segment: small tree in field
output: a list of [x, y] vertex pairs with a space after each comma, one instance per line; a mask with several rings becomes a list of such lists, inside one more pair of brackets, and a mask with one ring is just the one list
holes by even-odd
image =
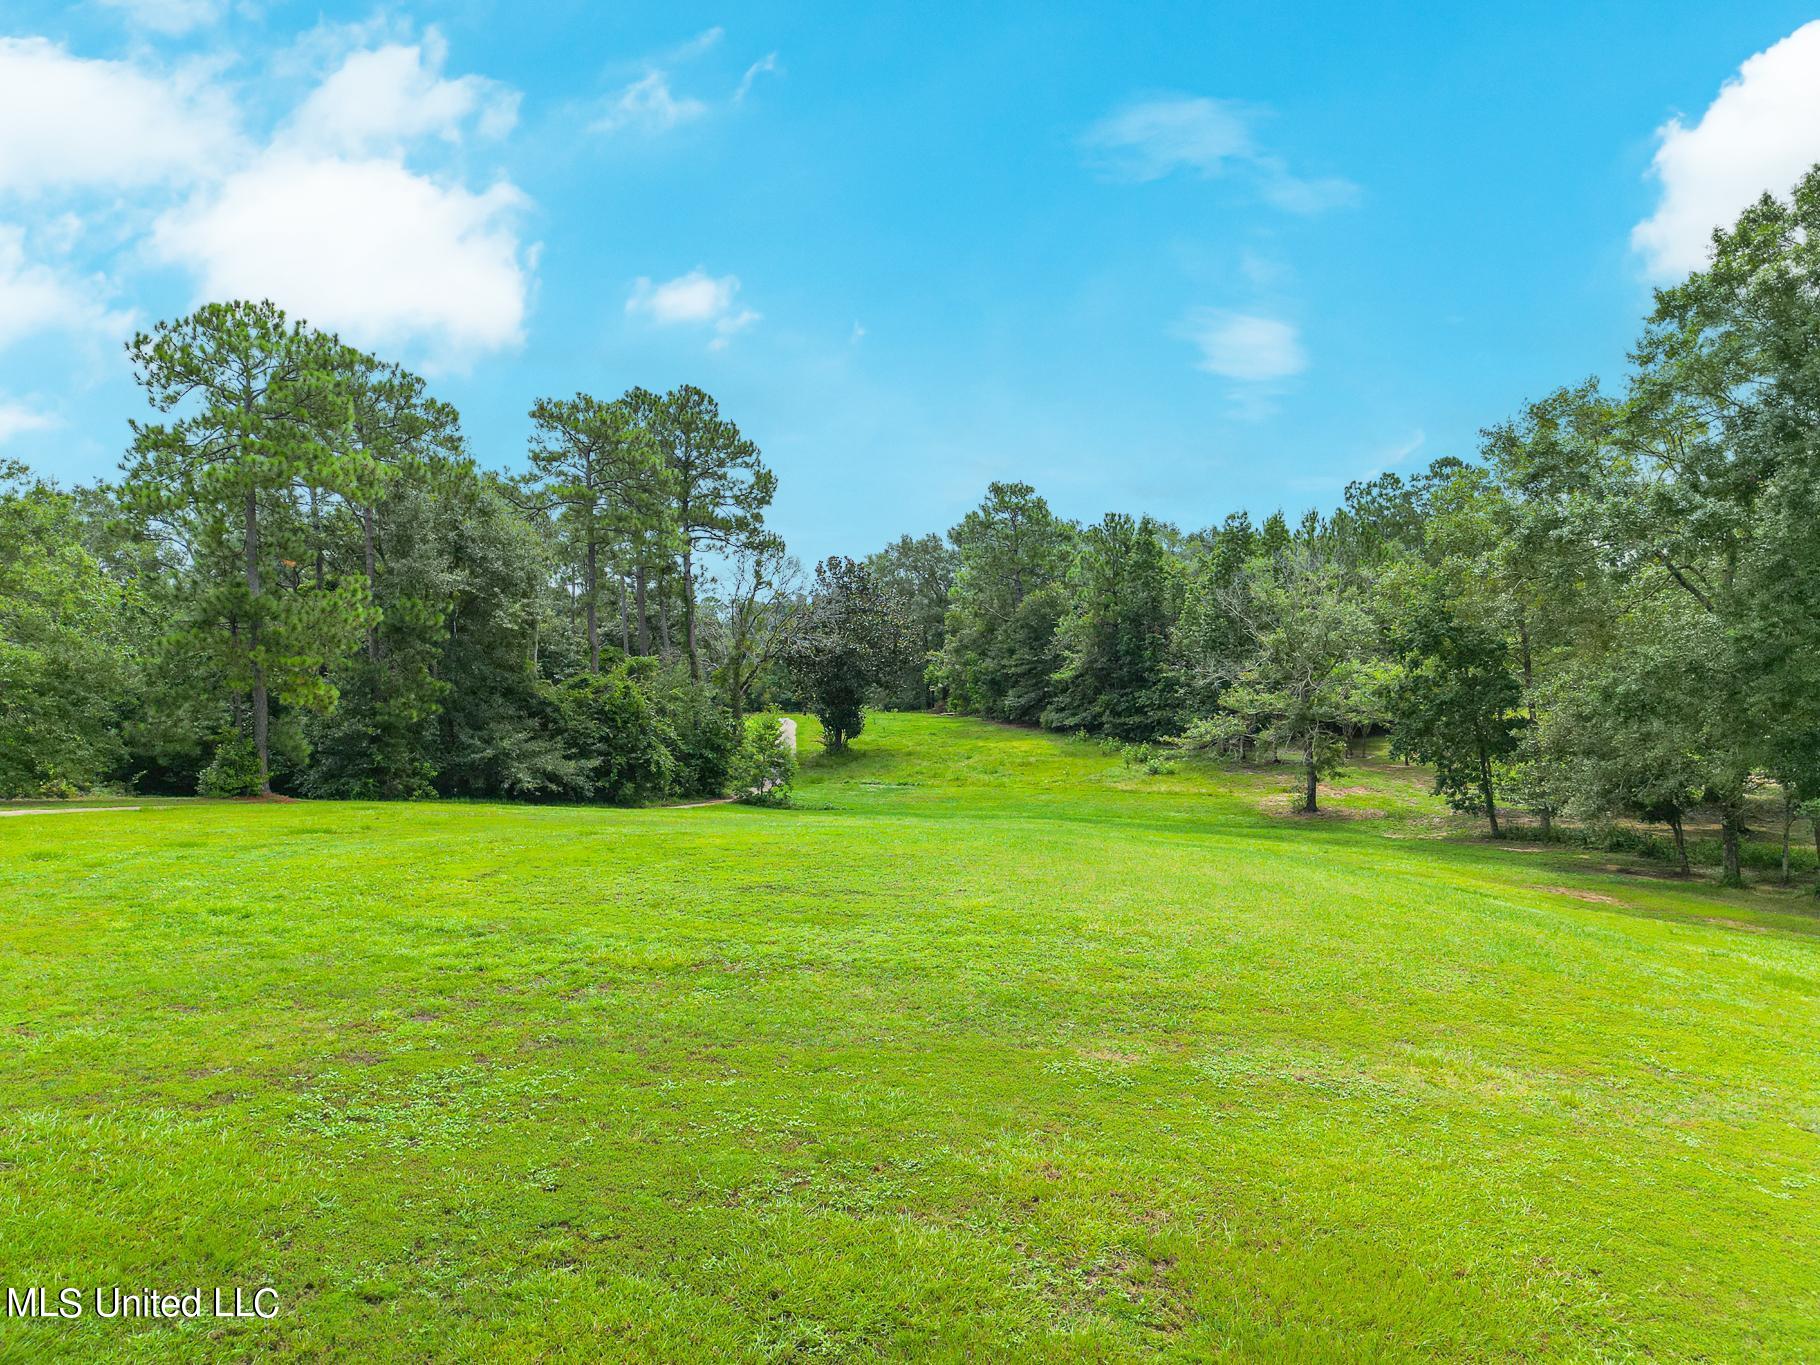
[[1232, 683], [1220, 696], [1221, 707], [1244, 718], [1250, 729], [1268, 743], [1299, 751], [1303, 767], [1303, 811], [1315, 813], [1319, 778], [1336, 771], [1343, 756], [1343, 736], [1380, 720], [1385, 669], [1377, 653], [1375, 628], [1357, 590], [1340, 567], [1310, 546], [1294, 545], [1269, 558], [1256, 558], [1224, 593], [1226, 609], [1242, 640], [1241, 664]]
[[807, 615], [788, 655], [789, 670], [807, 705], [822, 723], [826, 748], [839, 752], [864, 728], [863, 707], [869, 692], [880, 680], [888, 658], [892, 632], [888, 603], [871, 572], [861, 563], [837, 555], [819, 563]]
[[1493, 838], [1500, 834], [1493, 778], [1494, 768], [1517, 749], [1522, 691], [1512, 667], [1507, 643], [1500, 633], [1470, 619], [1450, 601], [1439, 583], [1420, 585], [1396, 635], [1403, 669], [1390, 701], [1395, 722], [1390, 753], [1435, 766], [1435, 790], [1458, 810], [1487, 816]]

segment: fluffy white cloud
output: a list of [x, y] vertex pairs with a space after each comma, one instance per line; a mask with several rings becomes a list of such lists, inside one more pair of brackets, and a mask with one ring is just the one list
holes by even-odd
[[1659, 130], [1659, 145], [1650, 170], [1661, 185], [1661, 198], [1653, 215], [1633, 228], [1632, 242], [1656, 276], [1674, 277], [1704, 265], [1713, 229], [1733, 222], [1741, 211], [1765, 192], [1785, 195], [1805, 171], [1820, 159], [1820, 21], [1813, 21], [1745, 61], [1694, 126], [1674, 117]]
[[31, 431], [49, 429], [58, 424], [53, 416], [19, 404], [0, 400], [0, 445], [18, 434]]
[[0, 348], [33, 334], [55, 331], [120, 338], [131, 332], [131, 315], [110, 308], [106, 302], [107, 289], [103, 280], [79, 280], [68, 273], [27, 258], [25, 232], [17, 226], [0, 224]]
[[[199, 298], [270, 297], [297, 315], [364, 345], [406, 348], [432, 365], [455, 366], [522, 339], [536, 252], [519, 241], [524, 194], [503, 178], [477, 190], [451, 171], [449, 149], [470, 136], [501, 137], [517, 118], [517, 92], [478, 76], [445, 76], [446, 46], [434, 28], [416, 39], [389, 20], [386, 25], [319, 30], [305, 46], [324, 76], [261, 145], [239, 134], [239, 109], [203, 71], [162, 72], [134, 63], [84, 60], [43, 39], [0, 40], [0, 194], [111, 196], [109, 212], [143, 235], [145, 257], [186, 268], [196, 277]], [[123, 318], [106, 307], [107, 288], [28, 261], [22, 232], [0, 228], [0, 342], [48, 329], [122, 329]], [[56, 217], [47, 212], [32, 239], [40, 254], [57, 252]]]
[[100, 0], [106, 7], [122, 11], [137, 26], [164, 34], [180, 34], [216, 22], [225, 10], [225, 0]]
[[390, 43], [375, 49], [354, 51], [298, 106], [280, 133], [280, 140], [291, 146], [348, 154], [380, 152], [396, 155], [413, 142], [430, 136], [457, 143], [471, 122], [482, 137], [495, 138], [508, 133], [516, 121], [519, 94], [494, 81], [472, 75], [446, 79], [441, 73], [447, 55], [446, 44], [435, 28], [427, 30], [418, 44]]
[[1139, 181], [1158, 180], [1179, 169], [1193, 169], [1205, 175], [1220, 174], [1230, 161], [1248, 159], [1256, 154], [1247, 113], [1235, 102], [1186, 96], [1155, 98], [1133, 102], [1099, 120], [1083, 137], [1083, 145], [1096, 165], [1117, 178]]
[[691, 96], [678, 97], [671, 92], [667, 72], [651, 71], [619, 92], [589, 127], [595, 132], [612, 133], [627, 129], [648, 133], [661, 133], [683, 123], [698, 119], [707, 112], [707, 104]]
[[91, 187], [118, 188], [195, 179], [229, 156], [238, 143], [233, 112], [223, 95], [195, 71], [163, 76], [126, 62], [83, 59], [42, 38], [0, 38], [0, 193], [31, 194], [48, 190]]
[[638, 277], [624, 307], [628, 315], [643, 315], [660, 325], [712, 326], [715, 335], [710, 344], [713, 349], [723, 348], [732, 336], [760, 320], [760, 313], [737, 305], [740, 282], [736, 276], [711, 277], [701, 267], [661, 284], [644, 277]]
[[1239, 102], [1192, 96], [1168, 95], [1132, 101], [1102, 118], [1081, 137], [1089, 163], [1110, 178], [1141, 183], [1158, 180], [1181, 170], [1211, 178], [1237, 168], [1249, 174], [1263, 199], [1289, 212], [1312, 213], [1353, 201], [1357, 196], [1357, 186], [1341, 178], [1306, 179], [1293, 175], [1281, 158], [1263, 152], [1254, 134], [1257, 111]]
[[226, 179], [219, 188], [158, 219], [153, 247], [163, 258], [194, 270], [205, 298], [269, 297], [294, 314], [367, 346], [421, 344], [437, 366], [462, 366], [476, 353], [515, 344], [521, 339], [529, 286], [529, 262], [519, 245], [515, 221], [527, 200], [505, 181], [477, 194], [414, 172], [395, 159], [355, 159], [274, 152]]
[[1275, 318], [1215, 310], [1206, 310], [1192, 314], [1183, 332], [1202, 350], [1198, 368], [1241, 383], [1265, 383], [1286, 379], [1302, 372], [1308, 364], [1296, 326]]

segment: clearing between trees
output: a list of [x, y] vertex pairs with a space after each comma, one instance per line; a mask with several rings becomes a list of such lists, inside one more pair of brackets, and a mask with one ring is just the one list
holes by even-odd
[[8, 1285], [275, 1286], [284, 1307], [272, 1322], [0, 1322], [0, 1355], [23, 1359], [234, 1360], [258, 1351], [367, 1360], [904, 1358], [1813, 1359], [1820, 1349], [1820, 922], [1802, 890], [1741, 892], [1609, 873], [1610, 855], [1481, 842], [1422, 788], [1422, 772], [1364, 763], [1315, 820], [1283, 810], [1293, 774], [1190, 763], [1152, 774], [1072, 738], [950, 718], [878, 715], [850, 753], [806, 761], [793, 810], [326, 803], [164, 805], [80, 822], [13, 820], [0, 837], [0, 1276]]

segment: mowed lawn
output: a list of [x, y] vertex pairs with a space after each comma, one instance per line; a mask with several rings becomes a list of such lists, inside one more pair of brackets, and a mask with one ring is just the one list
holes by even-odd
[[850, 757], [808, 764], [794, 809], [611, 810], [480, 805], [218, 804], [0, 821], [0, 1284], [277, 1287], [284, 1307], [272, 1322], [0, 1322], [4, 1359], [825, 1359], [1792, 1360], [1820, 1358], [1820, 929], [1803, 896], [1735, 893], [1609, 873], [1598, 860], [1463, 840], [1408, 777], [1369, 769], [1321, 820], [1281, 812], [1292, 773], [1142, 775], [1089, 743], [942, 717], [877, 716]]

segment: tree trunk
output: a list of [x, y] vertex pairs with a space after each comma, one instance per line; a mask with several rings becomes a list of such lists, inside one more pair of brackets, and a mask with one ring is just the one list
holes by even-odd
[[1784, 824], [1781, 851], [1781, 885], [1788, 886], [1791, 880], [1790, 844], [1795, 814], [1794, 802], [1789, 791], [1784, 788]]
[[690, 674], [692, 681], [700, 681], [700, 670], [696, 636], [695, 589], [692, 568], [692, 547], [685, 538], [682, 555], [686, 646], [689, 658]]
[[648, 656], [650, 652], [649, 618], [647, 604], [647, 580], [645, 567], [641, 564], [635, 568], [634, 573], [638, 652], [641, 657]]
[[323, 544], [323, 536], [317, 490], [312, 487], [309, 491], [310, 514], [314, 546], [314, 585], [319, 592], [325, 587], [325, 552]]
[[1741, 815], [1736, 807], [1728, 805], [1723, 811], [1721, 829], [1723, 858], [1721, 884], [1725, 886], [1735, 888], [1743, 886], [1740, 855], [1740, 833]]
[[659, 651], [666, 660], [671, 656], [672, 647], [667, 606], [668, 587], [667, 573], [660, 573], [656, 586], [656, 612], [658, 629]]
[[1488, 816], [1491, 836], [1495, 839], [1501, 837], [1494, 797], [1491, 767], [1487, 753], [1481, 748], [1479, 755], [1481, 793]]
[[1685, 835], [1680, 812], [1670, 812], [1669, 818], [1680, 874], [1684, 876], [1691, 876], [1691, 868], [1686, 848]]
[[599, 674], [600, 648], [598, 623], [597, 560], [597, 546], [591, 535], [586, 547], [586, 581], [584, 587], [586, 598], [586, 622], [590, 673]]
[[626, 585], [623, 574], [616, 574], [618, 589], [618, 605], [622, 653], [629, 658], [631, 654], [630, 629]]
[[269, 732], [269, 706], [264, 673], [257, 656], [259, 644], [258, 600], [260, 595], [260, 582], [256, 492], [250, 489], [245, 495], [244, 522], [245, 577], [250, 600], [249, 645], [252, 679], [252, 703], [255, 744], [258, 758], [260, 793], [270, 795]]
[[[376, 545], [374, 512], [370, 505], [362, 508], [364, 547], [364, 569], [369, 592], [369, 601], [376, 601]], [[376, 662], [380, 655], [380, 646], [376, 623], [372, 623], [367, 627], [367, 643], [369, 658]]]
[[1311, 814], [1317, 812], [1317, 772], [1315, 756], [1315, 743], [1312, 732], [1304, 745], [1305, 779], [1305, 794], [1304, 811]]

